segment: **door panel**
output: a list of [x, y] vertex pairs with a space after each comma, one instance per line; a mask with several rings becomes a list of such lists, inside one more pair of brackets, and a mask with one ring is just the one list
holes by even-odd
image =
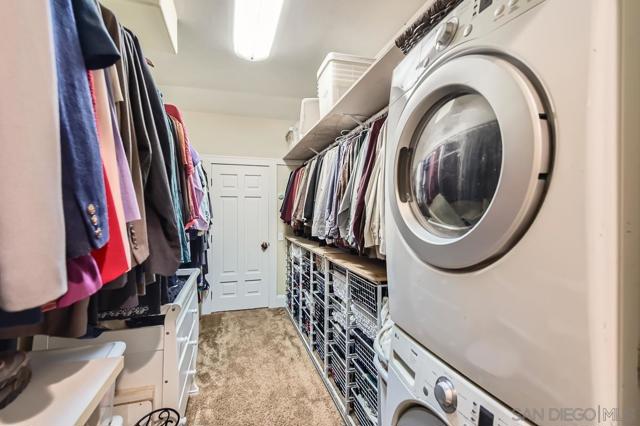
[[213, 222], [211, 260], [212, 289], [205, 303], [204, 312], [260, 308], [268, 306], [269, 290], [269, 248], [262, 250], [261, 243], [269, 241], [268, 180], [269, 167], [263, 166], [213, 164], [211, 171], [211, 194], [213, 206]]

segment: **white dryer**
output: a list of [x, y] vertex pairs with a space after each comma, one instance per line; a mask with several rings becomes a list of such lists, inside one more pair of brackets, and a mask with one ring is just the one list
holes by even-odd
[[388, 397], [384, 412], [383, 426], [531, 426], [527, 421], [466, 379], [423, 348], [400, 330], [396, 328], [393, 332], [391, 345], [392, 355], [389, 366]]
[[[387, 258], [391, 317], [395, 324], [460, 373], [516, 411], [536, 414], [535, 424], [556, 425], [567, 419], [551, 416], [559, 408], [619, 408], [625, 391], [637, 392], [637, 377], [628, 377], [636, 364], [633, 352], [638, 343], [638, 274], [624, 278], [621, 271], [633, 271], [634, 257], [622, 252], [625, 222], [638, 224], [637, 196], [631, 197], [633, 209], [623, 212], [621, 200], [624, 152], [637, 139], [621, 139], [620, 112], [622, 60], [634, 48], [621, 44], [620, 10], [625, 3], [628, 23], [638, 21], [638, 8], [630, 1], [572, 0], [466, 0], [411, 52], [394, 72], [388, 123], [387, 178]], [[630, 317], [628, 340], [623, 342], [622, 321]], [[626, 303], [620, 296], [628, 291], [634, 301]], [[637, 63], [637, 54], [628, 62]]]

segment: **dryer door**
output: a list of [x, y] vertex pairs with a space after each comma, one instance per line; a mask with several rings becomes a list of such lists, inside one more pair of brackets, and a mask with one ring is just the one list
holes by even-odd
[[416, 87], [402, 113], [395, 133], [391, 136], [391, 153], [394, 157], [395, 170], [390, 175], [389, 196], [392, 214], [405, 240], [423, 261], [439, 268], [456, 270], [481, 267], [503, 255], [516, 243], [530, 224], [541, 202], [550, 168], [550, 134], [543, 105], [534, 87], [526, 76], [512, 64], [500, 58], [482, 55], [469, 55], [452, 59], [432, 72]]
[[417, 405], [414, 405], [402, 412], [394, 426], [447, 426], [440, 418], [431, 411], [425, 407]]

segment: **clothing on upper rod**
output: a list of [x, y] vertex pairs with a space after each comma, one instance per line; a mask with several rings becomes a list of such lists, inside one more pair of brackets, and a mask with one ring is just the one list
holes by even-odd
[[[335, 141], [321, 151], [319, 152], [312, 148], [308, 148], [316, 155], [320, 155], [332, 148], [347, 137], [352, 134], [360, 132], [365, 129], [378, 119], [387, 115], [388, 111], [388, 106], [387, 106], [363, 122], [354, 119], [358, 126], [353, 129], [349, 130], [343, 130], [341, 136], [337, 137]], [[353, 119], [353, 114], [342, 114], [348, 117]]]
[[306, 235], [342, 247], [355, 249], [360, 253], [384, 259], [384, 207], [384, 160], [384, 143], [386, 136], [386, 110], [383, 110], [357, 128], [337, 138], [334, 143], [291, 173], [288, 181], [280, 211], [282, 220], [292, 226], [296, 233]]

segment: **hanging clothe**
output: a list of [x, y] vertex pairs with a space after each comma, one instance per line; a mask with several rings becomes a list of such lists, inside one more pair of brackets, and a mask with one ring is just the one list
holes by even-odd
[[[56, 82], [63, 85], [56, 75], [56, 65], [63, 66], [55, 55], [62, 28], [57, 22], [70, 16], [67, 10], [56, 12], [56, 20], [52, 22], [52, 11], [48, 0], [8, 0], [3, 2], [0, 17], [0, 49], [3, 53], [3, 63], [0, 69], [3, 101], [0, 105], [0, 191], [6, 201], [0, 210], [0, 309], [7, 311], [19, 311], [39, 306], [64, 294], [67, 288], [66, 275], [65, 234], [72, 235], [72, 227], [65, 228], [64, 211], [75, 209], [78, 227], [73, 228], [86, 243], [76, 245], [88, 248], [105, 241], [86, 240], [86, 225], [83, 218], [86, 200], [74, 200], [70, 197], [63, 209], [63, 188], [59, 183], [63, 181], [59, 105], [74, 91], [66, 86], [61, 100]], [[10, 312], [0, 316], [0, 326], [11, 323]], [[30, 37], [25, 37], [25, 22], [30, 22]], [[33, 125], [33, 116], [38, 117], [38, 125]], [[18, 218], [26, 226], [16, 226]], [[42, 315], [30, 315], [38, 321]], [[87, 105], [91, 106], [86, 87]], [[104, 193], [100, 201], [104, 207]], [[68, 107], [63, 113], [68, 117]]]
[[306, 225], [305, 235], [373, 257], [384, 258], [384, 139], [386, 115], [373, 120], [368, 126], [337, 139], [336, 144], [313, 158], [290, 174], [280, 212], [281, 219], [292, 226], [296, 232], [300, 231], [301, 224]]
[[[99, 335], [99, 318], [107, 318], [112, 311], [160, 313], [160, 307], [167, 299], [168, 277], [174, 275], [181, 262], [191, 261], [194, 268], [206, 264], [207, 235], [212, 212], [205, 173], [198, 154], [189, 142], [185, 123], [177, 107], [165, 108], [136, 35], [122, 27], [113, 13], [93, 0], [9, 0], [3, 5], [1, 46], [8, 61], [0, 71], [6, 100], [0, 107], [0, 141], [6, 155], [0, 158], [0, 191], [12, 200], [0, 213], [0, 339], [43, 334], [71, 337]], [[23, 22], [36, 23], [25, 40]], [[198, 251], [195, 260], [188, 257], [190, 246]], [[15, 226], [18, 216], [29, 226]], [[191, 245], [186, 230], [193, 226]], [[37, 69], [37, 78], [25, 70]], [[29, 120], [37, 115], [37, 127]], [[185, 187], [177, 187], [180, 176]], [[171, 132], [171, 119], [176, 130]], [[178, 204], [172, 203], [174, 193]]]

